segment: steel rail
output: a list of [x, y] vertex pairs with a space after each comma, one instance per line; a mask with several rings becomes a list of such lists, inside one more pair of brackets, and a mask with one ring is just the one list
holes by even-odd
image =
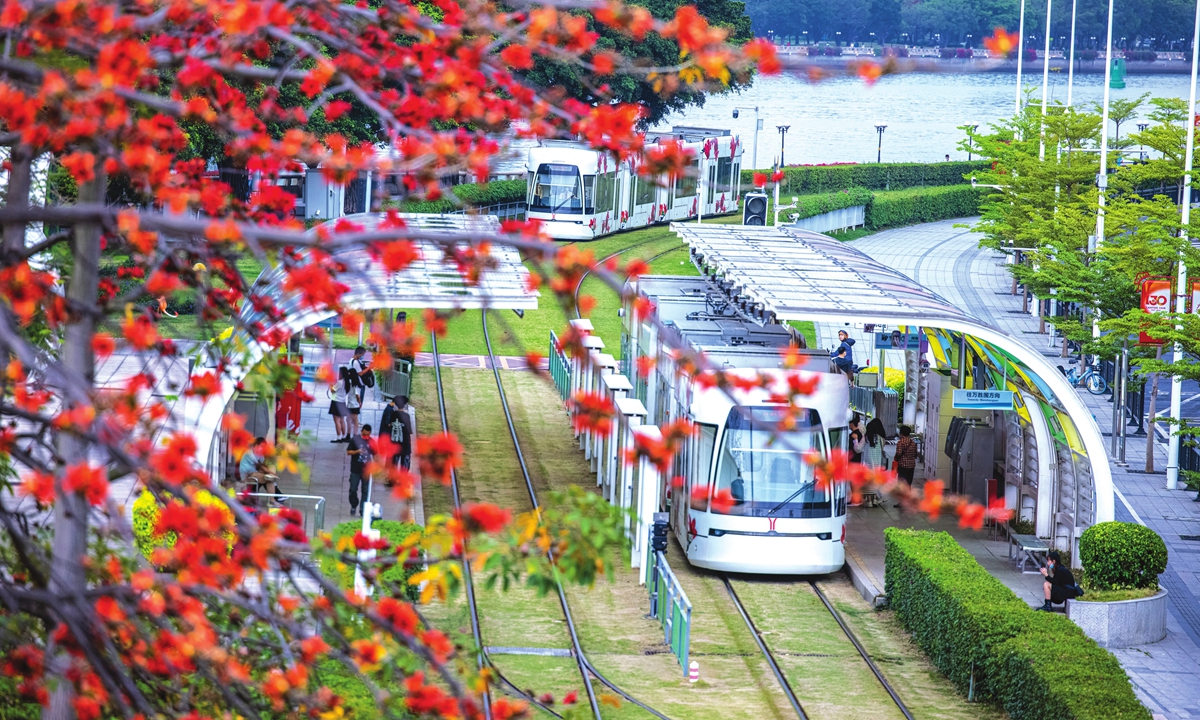
[[792, 706], [801, 720], [808, 720], [808, 717], [790, 685], [786, 679], [773, 654], [767, 646], [759, 631], [741, 602], [732, 584], [726, 576], [720, 576], [736, 608], [749, 629], [755, 641]]
[[870, 657], [860, 642], [814, 580], [809, 580], [810, 585], [827, 609], [833, 616], [847, 637], [852, 643], [901, 712], [907, 720], [914, 720], [912, 715], [891, 685], [884, 676], [879, 668]]
[[[474, 592], [472, 573], [469, 562], [463, 561], [464, 585], [470, 612], [473, 638], [477, 648], [477, 661], [481, 670], [487, 668], [492, 671], [501, 682], [508, 687], [511, 693], [561, 720], [562, 716], [519, 688], [506, 677], [492, 661], [488, 655], [482, 640], [476, 597]], [[449, 428], [440, 369], [440, 356], [437, 346], [436, 334], [431, 334], [436, 384], [442, 430], [448, 433]], [[451, 469], [451, 488], [456, 509], [461, 508], [461, 500], [458, 483], [457, 472]], [[485, 688], [483, 695], [485, 719], [492, 719], [489, 694]]]
[[[599, 705], [590, 681], [589, 673], [607, 687], [628, 701], [662, 720], [670, 720], [668, 717], [633, 697], [605, 677], [590, 663], [582, 649], [567, 597], [561, 582], [556, 582], [556, 587], [572, 643], [574, 655], [587, 691], [590, 705], [597, 720], [601, 720]], [[493, 371], [506, 421], [532, 506], [536, 511], [540, 506], [519, 440], [490, 340], [487, 323], [487, 309], [482, 312], [482, 325], [489, 362]], [[548, 551], [548, 555], [553, 562], [553, 551]]]

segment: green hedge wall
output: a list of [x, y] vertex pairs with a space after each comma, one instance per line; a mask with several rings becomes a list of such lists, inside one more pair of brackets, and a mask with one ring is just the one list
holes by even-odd
[[867, 206], [865, 222], [867, 228], [873, 230], [955, 218], [969, 217], [979, 214], [979, 192], [970, 185], [957, 185], [953, 186], [918, 188], [889, 192], [875, 193], [872, 203]]
[[[526, 180], [503, 180], [480, 184], [462, 184], [453, 186], [449, 189], [465, 206], [483, 206], [502, 203], [523, 201], [526, 197]], [[461, 207], [445, 197], [436, 201], [423, 201], [415, 200], [402, 202], [399, 208], [401, 212], [416, 213], [446, 213], [461, 209]]]
[[[785, 177], [780, 189], [782, 194], [807, 194], [824, 193], [855, 188], [865, 188], [871, 190], [899, 190], [916, 187], [944, 186], [961, 184], [972, 174], [990, 169], [989, 162], [970, 162], [858, 164], [802, 166], [784, 168]], [[753, 187], [753, 170], [742, 170], [742, 185], [746, 188]]]
[[1150, 714], [1137, 700], [1126, 676], [1113, 656], [1090, 640], [1069, 620], [1060, 615], [1038, 613], [987, 572], [947, 533], [888, 528], [886, 532], [885, 590], [898, 618], [934, 663], [965, 694], [974, 671], [976, 696], [1000, 703], [1014, 720], [1149, 720]]
[[[420, 570], [419, 566], [407, 566], [396, 563], [380, 574], [378, 579], [385, 584], [394, 584], [404, 589], [407, 598], [414, 602], [419, 601], [419, 588], [408, 584], [408, 578]], [[396, 545], [400, 543], [415, 532], [423, 532], [423, 528], [419, 525], [392, 520], [377, 520], [372, 522], [372, 528], [379, 531], [382, 538]], [[332, 557], [324, 557], [321, 561], [321, 571], [327, 577], [334, 579], [344, 588], [349, 589], [353, 588], [354, 576], [354, 564], [343, 564], [339, 569], [337, 560]], [[353, 538], [363, 527], [360, 519], [340, 523], [333, 528], [331, 535], [334, 549], [343, 538]]]

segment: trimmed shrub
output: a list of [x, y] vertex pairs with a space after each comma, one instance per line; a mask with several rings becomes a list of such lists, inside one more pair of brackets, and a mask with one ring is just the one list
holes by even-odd
[[1063, 616], [1049, 613], [1031, 613], [1023, 632], [997, 646], [995, 650], [996, 666], [1001, 670], [996, 682], [1005, 709], [1011, 718], [1025, 720], [1060, 720], [1066, 718], [1104, 718], [1108, 720], [1143, 720], [1151, 716], [1137, 699], [1124, 679], [1125, 674], [1116, 658], [1085, 635], [1079, 627]]
[[1080, 561], [1084, 568], [1089, 585], [1098, 590], [1119, 590], [1157, 587], [1159, 575], [1166, 570], [1168, 558], [1167, 548], [1159, 535], [1149, 528], [1136, 523], [1124, 522], [1104, 522], [1093, 525], [1083, 532], [1079, 542]]
[[870, 204], [873, 196], [870, 191], [860, 188], [830, 193], [799, 196], [796, 209], [783, 212], [787, 214], [797, 213], [800, 220], [833, 211], [858, 206], [866, 206]]
[[1157, 51], [1146, 49], [1140, 50], [1128, 50], [1124, 51], [1124, 57], [1131, 62], [1155, 62], [1157, 59]]
[[974, 54], [973, 48], [958, 48], [956, 51], [956, 57], [960, 59], [972, 59]]
[[1111, 654], [1094, 643], [1065, 617], [1038, 613], [990, 574], [947, 533], [887, 528], [886, 532], [885, 590], [895, 614], [934, 663], [964, 693], [970, 686], [973, 674], [976, 696], [1000, 703], [1014, 720], [1149, 720], [1149, 712], [1137, 701], [1126, 675]]
[[940, 59], [953, 59], [957, 56], [955, 48], [943, 47], [939, 50]]
[[[782, 194], [796, 195], [822, 193], [859, 188], [876, 191], [938, 186], [960, 185], [973, 174], [990, 171], [990, 163], [981, 161], [970, 162], [841, 164], [790, 166], [784, 169], [784, 179], [780, 189]], [[742, 184], [747, 187], [753, 184], [753, 170], [742, 171]]]
[[877, 55], [881, 54], [885, 57], [905, 58], [909, 57], [909, 51], [907, 47], [903, 46], [886, 46], [882, 48], [882, 54], [878, 49], [876, 52]]
[[843, 52], [841, 46], [831, 45], [825, 45], [822, 52], [825, 57], [837, 57], [841, 56]]
[[1088, 62], [1095, 61], [1098, 57], [1098, 50], [1094, 49], [1083, 49], [1076, 52], [1077, 60], [1088, 61]]
[[880, 229], [940, 220], [973, 216], [979, 213], [979, 191], [969, 185], [919, 188], [890, 192], [876, 193], [871, 204], [867, 206], [865, 223], [868, 229]]
[[[402, 588], [409, 601], [419, 601], [419, 588], [408, 584], [409, 578], [421, 570], [420, 566], [406, 566], [397, 562], [379, 574], [378, 581], [385, 585], [391, 584]], [[424, 533], [424, 528], [419, 525], [392, 520], [377, 520], [372, 523], [372, 528], [379, 531], [382, 538], [390, 542], [394, 546], [401, 544], [414, 533]], [[339, 563], [337, 558], [327, 555], [321, 558], [320, 569], [325, 576], [335, 580], [345, 589], [353, 589], [354, 579], [354, 564]], [[334, 549], [349, 552], [353, 551], [352, 539], [362, 528], [360, 519], [340, 523], [333, 528], [331, 535]]]
[[[161, 511], [158, 499], [147, 490], [143, 490], [133, 504], [132, 513], [132, 528], [136, 547], [147, 559], [151, 558], [154, 551], [159, 548], [172, 548], [177, 540], [175, 532], [159, 534], [155, 532]], [[198, 490], [195, 500], [202, 506], [220, 506], [229, 522], [233, 521], [233, 514], [220, 500], [207, 490]], [[231, 547], [235, 539], [233, 533], [226, 533], [226, 537]]]
[[434, 201], [406, 200], [400, 203], [398, 210], [407, 213], [426, 213], [435, 214], [453, 212], [461, 209], [464, 205], [468, 207], [478, 207], [509, 202], [523, 201], [526, 197], [526, 180], [503, 180], [480, 184], [461, 184], [450, 187], [449, 191], [461, 201], [460, 205], [445, 197]]

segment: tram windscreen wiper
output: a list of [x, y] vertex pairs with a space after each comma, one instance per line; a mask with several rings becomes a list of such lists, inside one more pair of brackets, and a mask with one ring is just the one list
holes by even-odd
[[787, 504], [815, 485], [815, 480], [802, 486], [787, 498], [779, 503], [766, 513], [768, 517], [775, 514], [779, 510]]

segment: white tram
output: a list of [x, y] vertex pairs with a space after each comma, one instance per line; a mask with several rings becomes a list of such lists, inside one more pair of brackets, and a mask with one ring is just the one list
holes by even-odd
[[726, 130], [676, 126], [669, 131], [652, 131], [646, 135], [646, 148], [670, 141], [681, 142], [695, 154], [696, 162], [694, 169], [676, 179], [639, 177], [633, 160], [619, 162], [607, 154], [575, 142], [547, 141], [529, 149], [527, 163], [527, 218], [541, 220], [545, 231], [556, 240], [588, 240], [622, 230], [693, 217], [701, 211], [706, 215], [732, 212], [738, 209], [742, 148], [740, 139]]
[[[661, 426], [680, 418], [690, 419], [699, 428], [666, 477], [683, 477], [685, 486], [669, 490], [670, 522], [689, 561], [696, 566], [724, 571], [763, 574], [824, 574], [842, 568], [848, 491], [843, 483], [831, 490], [817, 490], [812, 469], [798, 454], [815, 449], [825, 454], [832, 448], [845, 448], [848, 442], [849, 392], [844, 376], [832, 373], [826, 351], [799, 350], [804, 361], [800, 371], [820, 374], [817, 392], [799, 401], [806, 411], [794, 429], [781, 435], [774, 432], [775, 423], [781, 416], [781, 406], [770, 401], [767, 389], [735, 393], [736, 404], [719, 389], [706, 389], [678, 368], [654, 326], [637, 320], [627, 303], [622, 348], [627, 377], [639, 377], [634, 365], [639, 357], [652, 357], [657, 363], [649, 378], [638, 379], [634, 392], [650, 413], [647, 422]], [[803, 338], [788, 326], [754, 320], [734, 306], [704, 279], [648, 275], [627, 287], [626, 297], [644, 296], [653, 301], [660, 320], [718, 367], [775, 377], [781, 392], [790, 371], [781, 369], [784, 349], [803, 346]], [[734, 498], [731, 508], [715, 507], [710, 500], [723, 490]]]

